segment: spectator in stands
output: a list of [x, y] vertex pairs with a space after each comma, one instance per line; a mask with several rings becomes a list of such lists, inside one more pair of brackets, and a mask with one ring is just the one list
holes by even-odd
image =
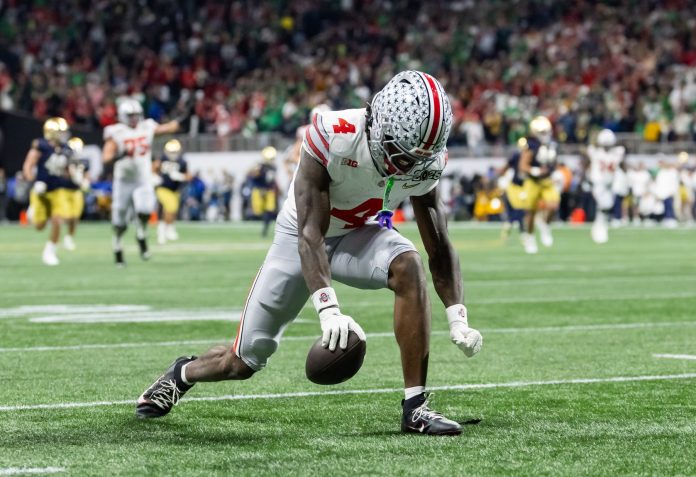
[[540, 113], [553, 120], [560, 142], [586, 141], [592, 129], [608, 127], [618, 132], [642, 132], [648, 140], [682, 136], [696, 109], [695, 75], [687, 69], [696, 64], [696, 47], [690, 2], [552, 2], [542, 11], [537, 2], [486, 2], [434, 0], [427, 2], [360, 2], [360, 8], [351, 8], [352, 2], [219, 2], [214, 0], [163, 2], [64, 2], [5, 2], [0, 31], [0, 106], [43, 116], [63, 115], [72, 123], [101, 128], [113, 120], [113, 97], [124, 94], [143, 94], [148, 112], [154, 117], [173, 117], [179, 99], [195, 91], [200, 130], [222, 135], [276, 130], [291, 135], [312, 105], [329, 100], [336, 109], [359, 106], [395, 72], [406, 66], [430, 70], [445, 78], [455, 112], [452, 144], [468, 142], [475, 149], [482, 131], [488, 143], [514, 143], [530, 118]]

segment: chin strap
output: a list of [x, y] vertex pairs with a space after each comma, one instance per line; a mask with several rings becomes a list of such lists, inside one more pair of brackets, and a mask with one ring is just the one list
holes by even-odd
[[390, 193], [394, 183], [393, 175], [387, 179], [384, 195], [383, 196], [382, 209], [378, 212], [377, 217], [380, 227], [385, 227], [392, 230], [393, 226], [392, 220], [393, 212], [388, 207], [388, 202]]

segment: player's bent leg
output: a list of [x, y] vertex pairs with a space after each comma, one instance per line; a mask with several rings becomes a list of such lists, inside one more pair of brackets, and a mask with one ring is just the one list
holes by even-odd
[[193, 386], [197, 382], [248, 379], [256, 372], [236, 356], [232, 348], [228, 346], [215, 346], [200, 357], [192, 356], [185, 356], [177, 358], [161, 376], [138, 398], [136, 408], [136, 416], [143, 418], [153, 418], [165, 416]]
[[419, 254], [413, 250], [397, 256], [392, 262], [389, 268], [388, 286], [395, 293], [394, 316], [394, 329], [397, 342], [400, 348], [405, 387], [425, 386], [429, 350], [430, 318], [430, 304], [426, 287], [425, 271]]
[[145, 213], [138, 213], [138, 216], [136, 226], [136, 240], [138, 244], [140, 255], [142, 260], [147, 261], [152, 257], [148, 249], [146, 228], [150, 215]]
[[114, 253], [115, 263], [117, 267], [122, 268], [126, 266], [123, 253], [122, 244], [122, 236], [126, 233], [127, 227], [124, 222], [123, 224], [112, 224], [113, 231], [112, 240], [112, 249]]
[[429, 350], [429, 340], [431, 320], [429, 299], [427, 291], [425, 270], [419, 254], [414, 251], [408, 251], [397, 256], [390, 264], [388, 286], [395, 293], [394, 320], [395, 335], [400, 349], [405, 388], [419, 390], [415, 395], [402, 401], [403, 411], [401, 425], [402, 433], [420, 433], [430, 435], [456, 435], [462, 432], [461, 425], [428, 408], [429, 398], [424, 392], [427, 373]]
[[256, 371], [249, 366], [240, 358], [235, 353], [232, 347], [228, 346], [215, 346], [207, 352], [187, 365], [181, 379], [191, 385], [197, 382], [214, 382], [226, 380], [242, 380], [249, 379]]
[[136, 239], [139, 247], [141, 259], [146, 261], [150, 259], [151, 255], [148, 249], [147, 240], [147, 226], [151, 213], [155, 210], [156, 204], [156, 198], [154, 189], [150, 185], [144, 184], [136, 187], [133, 191], [132, 197], [133, 203], [133, 207], [137, 215], [136, 230]]

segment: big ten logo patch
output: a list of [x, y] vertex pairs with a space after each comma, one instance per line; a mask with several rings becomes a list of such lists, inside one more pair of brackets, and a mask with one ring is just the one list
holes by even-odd
[[341, 165], [346, 166], [352, 167], [353, 168], [357, 168], [358, 166], [358, 162], [354, 160], [347, 158], [343, 158], [341, 161]]

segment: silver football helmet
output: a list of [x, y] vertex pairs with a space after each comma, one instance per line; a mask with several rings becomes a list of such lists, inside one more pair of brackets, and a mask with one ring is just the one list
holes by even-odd
[[602, 129], [598, 134], [596, 140], [598, 146], [606, 148], [610, 148], [616, 145], [617, 140], [614, 132], [609, 129]]
[[374, 162], [383, 175], [406, 176], [417, 168], [425, 168], [446, 153], [446, 144], [453, 121], [450, 101], [441, 84], [434, 77], [422, 72], [409, 70], [397, 74], [375, 96], [371, 104], [371, 113], [368, 119], [369, 149]]
[[132, 98], [126, 98], [119, 102], [117, 111], [118, 115], [118, 121], [121, 123], [133, 128], [137, 127], [138, 123], [143, 120], [144, 115], [142, 106], [139, 101]]

